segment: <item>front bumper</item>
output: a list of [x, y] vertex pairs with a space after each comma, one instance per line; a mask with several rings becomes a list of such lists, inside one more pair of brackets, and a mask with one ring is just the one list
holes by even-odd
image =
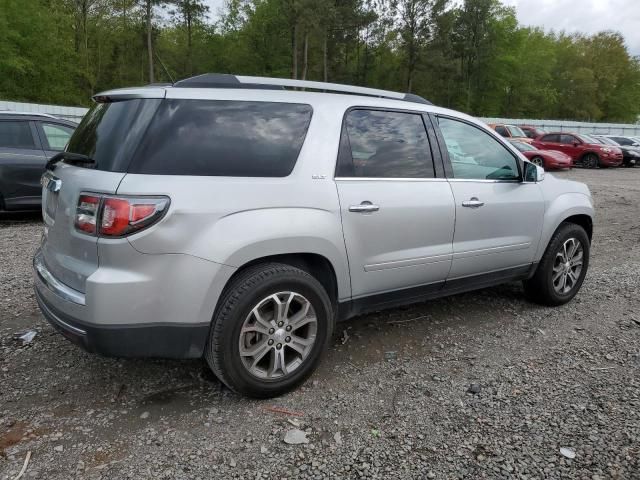
[[[36, 298], [42, 312], [48, 322], [68, 339], [88, 351], [108, 356], [127, 357], [196, 358], [202, 357], [208, 337], [211, 319], [217, 298], [214, 292], [218, 290], [218, 286], [212, 289], [204, 286], [197, 292], [198, 300], [194, 296], [194, 291], [199, 289], [182, 276], [182, 269], [194, 275], [210, 270], [212, 276], [221, 271], [210, 262], [206, 262], [199, 273], [194, 266], [205, 260], [189, 258], [183, 268], [174, 267], [176, 256], [146, 256], [157, 264], [169, 262], [168, 266], [174, 266], [167, 276], [147, 283], [124, 283], [115, 270], [109, 269], [104, 272], [96, 271], [95, 279], [88, 277], [86, 294], [74, 290], [58, 281], [46, 267], [42, 254], [39, 250], [34, 257], [34, 278]], [[213, 279], [201, 276], [200, 283], [205, 285]], [[185, 290], [189, 291], [189, 302], [181, 302], [187, 294]], [[207, 294], [213, 292], [213, 300]]]

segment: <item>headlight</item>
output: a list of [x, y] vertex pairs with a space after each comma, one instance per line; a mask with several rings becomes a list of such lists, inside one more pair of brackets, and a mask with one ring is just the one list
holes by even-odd
[[612, 150], [610, 148], [604, 147], [603, 146], [602, 151], [606, 153], [611, 153]]

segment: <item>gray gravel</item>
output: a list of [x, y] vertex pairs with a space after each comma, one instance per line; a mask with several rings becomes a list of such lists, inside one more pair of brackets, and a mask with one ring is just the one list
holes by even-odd
[[[578, 170], [556, 174], [588, 182], [595, 196], [598, 215], [590, 270], [580, 295], [568, 305], [551, 310], [526, 302], [518, 283], [362, 317], [338, 326], [334, 343], [316, 374], [300, 389], [275, 400], [258, 401], [241, 398], [221, 387], [200, 361], [132, 360], [107, 359], [84, 353], [57, 334], [42, 319], [32, 294], [30, 263], [42, 227], [36, 215], [0, 218], [0, 479], [13, 479], [22, 467], [27, 451], [33, 452], [24, 478], [64, 479], [355, 478], [525, 478], [634, 479], [640, 476], [640, 168], [592, 171]], [[288, 431], [304, 431], [309, 443], [288, 444], [283, 441]], [[14, 336], [32, 328], [38, 332], [32, 343], [23, 346]]]

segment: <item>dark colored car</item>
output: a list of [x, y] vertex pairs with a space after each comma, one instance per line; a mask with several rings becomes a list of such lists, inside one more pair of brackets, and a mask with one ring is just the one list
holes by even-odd
[[0, 112], [0, 211], [40, 210], [41, 200], [41, 190], [40, 179], [45, 170], [45, 166], [48, 160], [63, 149], [76, 127], [75, 123], [44, 114], [11, 112]]
[[640, 163], [640, 148], [634, 146], [619, 144], [615, 139], [616, 137], [612, 137], [600, 135], [591, 135], [591, 137], [600, 142], [606, 145], [613, 146], [618, 148], [622, 151], [623, 155], [623, 165], [626, 167], [633, 167]]
[[510, 142], [534, 164], [542, 167], [546, 170], [571, 168], [573, 164], [571, 157], [559, 151], [549, 150], [541, 150], [527, 143], [514, 140]]
[[528, 125], [518, 125], [519, 128], [525, 133], [527, 137], [531, 139], [535, 139], [542, 135], [546, 134], [548, 132], [547, 131], [539, 127]]
[[572, 158], [574, 165], [580, 165], [588, 168], [607, 167], [616, 167], [621, 165], [623, 161], [623, 155], [620, 148], [603, 144], [592, 138], [587, 135], [581, 134], [562, 132], [553, 132], [542, 135], [533, 141], [533, 145], [542, 150], [553, 150], [560, 151], [568, 155]]
[[608, 138], [616, 142], [619, 146], [627, 147], [640, 148], [640, 140], [636, 137], [620, 135], [600, 135], [598, 136]]

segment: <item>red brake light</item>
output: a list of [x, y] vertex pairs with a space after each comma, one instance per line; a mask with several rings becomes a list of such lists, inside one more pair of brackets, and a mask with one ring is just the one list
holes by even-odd
[[[79, 199], [76, 217], [76, 228], [85, 233], [93, 234], [97, 232], [99, 236], [110, 237], [123, 237], [146, 228], [160, 220], [169, 206], [169, 199], [165, 197], [119, 197], [106, 195], [102, 196], [82, 194]], [[85, 211], [91, 210], [92, 215], [89, 219]], [[99, 223], [96, 230], [96, 221], [99, 217]], [[78, 221], [81, 214], [83, 222]]]
[[125, 233], [129, 225], [129, 221], [130, 205], [128, 200], [116, 198], [106, 198], [103, 205], [100, 229], [100, 234], [110, 236], [120, 236]]
[[75, 220], [74, 222], [76, 229], [89, 234], [95, 234], [96, 230], [96, 221], [98, 214], [100, 200], [100, 196], [90, 195], [81, 195], [79, 198], [75, 216]]

